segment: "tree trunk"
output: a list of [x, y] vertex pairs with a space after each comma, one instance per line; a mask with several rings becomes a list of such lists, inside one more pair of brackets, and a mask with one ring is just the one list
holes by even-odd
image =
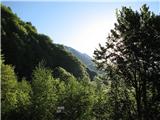
[[146, 80], [144, 80], [143, 83], [142, 92], [143, 90], [143, 96], [142, 94], [143, 100], [142, 98], [143, 102], [143, 106], [144, 104], [143, 111], [143, 119], [145, 120], [149, 120], [149, 113], [147, 105], [147, 97], [146, 93], [147, 95], [146, 86]]
[[137, 114], [138, 120], [143, 120], [142, 117], [142, 112], [141, 99], [141, 93], [138, 86], [134, 89], [136, 89], [136, 100]]

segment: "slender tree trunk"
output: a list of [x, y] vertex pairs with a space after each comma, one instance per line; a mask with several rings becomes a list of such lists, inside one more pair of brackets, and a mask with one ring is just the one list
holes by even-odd
[[149, 120], [150, 119], [149, 116], [150, 112], [148, 111], [149, 109], [148, 110], [147, 96], [147, 77], [148, 79], [147, 75], [148, 76], [146, 71], [147, 67], [143, 64], [143, 67], [144, 73], [141, 74], [142, 88], [142, 95], [143, 107], [144, 105], [143, 110], [143, 119], [145, 120]]
[[142, 117], [142, 108], [141, 103], [142, 105], [141, 100], [141, 88], [139, 87], [141, 87], [139, 79], [141, 78], [137, 79], [137, 75], [136, 68], [135, 68], [133, 73], [134, 77], [135, 87], [135, 91], [136, 97], [135, 95], [136, 101], [137, 115], [137, 119], [139, 120], [143, 120]]
[[143, 120], [142, 117], [142, 113], [141, 100], [141, 94], [139, 89], [137, 85], [136, 90], [136, 100], [137, 114], [138, 120]]
[[144, 120], [149, 120], [149, 113], [147, 105], [147, 97], [146, 84], [146, 80], [144, 80], [143, 83], [142, 92], [143, 90], [143, 97], [142, 95], [143, 99], [142, 98], [143, 102], [143, 106], [144, 104], [143, 111], [143, 116]]

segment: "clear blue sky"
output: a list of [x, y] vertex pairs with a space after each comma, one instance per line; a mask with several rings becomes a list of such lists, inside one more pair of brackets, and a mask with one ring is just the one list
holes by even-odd
[[16, 13], [22, 20], [26, 21], [30, 21], [37, 29], [39, 33], [43, 33], [51, 37], [53, 41], [53, 42], [63, 44], [74, 48], [78, 50], [83, 53], [86, 53], [92, 57], [94, 49], [98, 46], [99, 43], [104, 43], [108, 34], [110, 29], [113, 28], [114, 22], [116, 21], [115, 14], [115, 10], [116, 8], [120, 9], [123, 6], [130, 6], [135, 10], [139, 10], [139, 8], [143, 5], [141, 4], [147, 3], [147, 5], [149, 5], [151, 11], [153, 11], [158, 14], [160, 13], [160, 2], [156, 1], [148, 2], [122, 2], [50, 2], [52, 1], [44, 2], [32, 2], [34, 1], [26, 2], [1, 2], [7, 6], [10, 6], [14, 13]]

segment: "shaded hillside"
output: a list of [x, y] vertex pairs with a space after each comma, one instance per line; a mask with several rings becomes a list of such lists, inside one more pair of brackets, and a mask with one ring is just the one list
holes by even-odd
[[83, 63], [85, 64], [87, 68], [88, 68], [92, 71], [97, 72], [94, 62], [93, 63], [92, 58], [88, 55], [84, 53], [82, 53], [70, 47], [66, 46], [64, 46], [66, 50], [70, 52], [75, 56]]
[[23, 77], [30, 78], [31, 76], [32, 71], [39, 62], [44, 61], [47, 67], [54, 68], [58, 66], [59, 66], [65, 69], [76, 77], [79, 78], [87, 77], [88, 75], [87, 71], [84, 65], [71, 54], [64, 50], [63, 46], [53, 44], [51, 39], [47, 36], [42, 34], [37, 33], [37, 31], [35, 27], [29, 22], [25, 22], [18, 18], [17, 15], [12, 13], [11, 9], [1, 5], [1, 17], [2, 15], [1, 22], [2, 26], [1, 24], [2, 46], [2, 54], [4, 54], [6, 64], [11, 64], [15, 66], [15, 70], [18, 75], [18, 76]]

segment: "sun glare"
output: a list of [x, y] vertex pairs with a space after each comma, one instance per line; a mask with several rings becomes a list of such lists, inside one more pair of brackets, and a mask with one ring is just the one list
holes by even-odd
[[83, 53], [85, 53], [85, 51], [88, 51], [88, 53], [92, 58], [93, 54], [94, 51], [96, 47], [97, 48], [99, 43], [103, 44], [104, 43], [105, 43], [107, 35], [108, 35], [110, 28], [113, 28], [113, 25], [114, 21], [112, 21], [104, 19], [97, 19], [85, 26], [81, 25], [83, 26], [77, 31], [79, 31], [78, 34], [74, 35], [72, 38], [72, 40], [71, 45], [75, 47], [75, 49], [76, 49], [82, 52]]

